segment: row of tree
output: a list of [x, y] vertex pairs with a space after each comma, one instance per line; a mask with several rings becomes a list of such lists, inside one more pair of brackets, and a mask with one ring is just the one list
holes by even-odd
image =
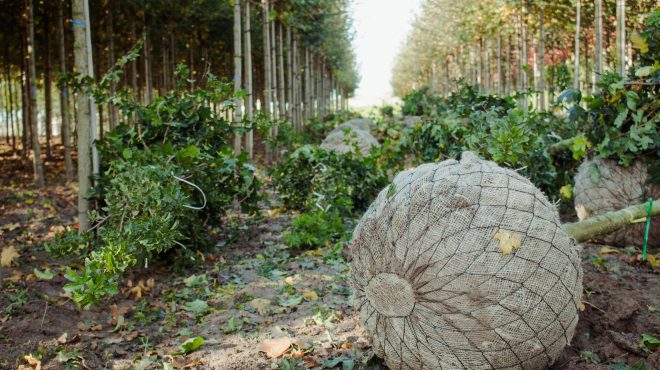
[[635, 56], [630, 34], [641, 26], [645, 15], [658, 6], [655, 0], [596, 0], [592, 1], [574, 0], [467, 0], [460, 2], [445, 0], [424, 0], [421, 12], [413, 24], [413, 29], [400, 51], [394, 66], [392, 85], [397, 95], [402, 96], [422, 86], [427, 86], [439, 93], [447, 93], [455, 87], [454, 80], [461, 79], [480, 85], [481, 91], [503, 95], [519, 91], [535, 91], [535, 105], [543, 110], [553, 94], [569, 87], [588, 91], [594, 89], [601, 73], [606, 67], [617, 70], [624, 76]]
[[[104, 0], [100, 1], [74, 0], [41, 1], [17, 0], [3, 5], [0, 11], [0, 42], [3, 48], [0, 108], [4, 111], [0, 118], [0, 129], [9, 145], [26, 159], [32, 154], [35, 181], [38, 186], [44, 183], [42, 158], [39, 141], [45, 139], [46, 156], [50, 156], [57, 135], [65, 148], [65, 162], [68, 179], [74, 179], [71, 144], [77, 139], [79, 160], [78, 167], [99, 169], [90, 140], [102, 138], [104, 132], [133, 117], [124, 117], [112, 104], [97, 105], [80, 99], [65, 83], [73, 75], [99, 78], [140, 40], [145, 42], [139, 58], [127, 64], [119, 81], [111, 83], [110, 92], [128, 89], [146, 104], [174, 89], [174, 73], [178, 63], [188, 64], [190, 71], [190, 88], [204, 87], [210, 73], [234, 81], [236, 88], [246, 92], [235, 110], [235, 121], [252, 120], [255, 109], [261, 109], [275, 119], [289, 120], [300, 130], [305, 120], [343, 106], [356, 87], [358, 78], [351, 43], [351, 22], [348, 12], [348, 0]], [[253, 136], [250, 132], [245, 138], [237, 138], [235, 150], [253, 152]], [[90, 177], [79, 172], [79, 180]], [[59, 91], [59, 99], [52, 98]]]

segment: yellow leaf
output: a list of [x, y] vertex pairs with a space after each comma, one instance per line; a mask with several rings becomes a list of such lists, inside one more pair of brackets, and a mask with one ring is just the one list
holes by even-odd
[[585, 305], [584, 301], [580, 301], [579, 304], [579, 311], [581, 312], [585, 310], [586, 309], [586, 305]]
[[659, 264], [660, 266], [660, 260], [659, 260], [653, 255], [649, 255], [651, 254], [647, 255], [647, 260], [652, 266], [653, 268], [658, 267]]
[[643, 54], [647, 53], [649, 50], [648, 42], [638, 33], [635, 32], [631, 35], [630, 39], [632, 43], [634, 48], [639, 50]]
[[8, 246], [3, 249], [1, 254], [0, 257], [0, 267], [10, 267], [13, 261], [20, 256], [20, 255], [13, 246]]
[[520, 235], [513, 233], [509, 231], [500, 229], [494, 236], [494, 240], [495, 239], [499, 241], [500, 252], [504, 255], [508, 255], [517, 250], [521, 247], [521, 239]]
[[294, 285], [295, 281], [296, 280], [292, 277], [290, 276], [286, 278], [285, 277], [284, 282], [289, 285]]
[[41, 370], [41, 361], [35, 358], [30, 354], [24, 356], [24, 359], [29, 365], [34, 366], [33, 370]]
[[268, 339], [262, 342], [259, 347], [259, 352], [264, 352], [269, 359], [277, 358], [281, 356], [288, 351], [294, 341], [288, 337], [281, 337], [283, 338]]
[[315, 301], [319, 300], [318, 299], [318, 296], [316, 292], [314, 291], [307, 291], [302, 294], [302, 295], [306, 300]]
[[609, 247], [602, 247], [599, 252], [600, 255], [613, 254], [617, 254], [621, 253], [617, 249]]
[[561, 197], [568, 200], [572, 199], [573, 195], [573, 190], [572, 185], [568, 184], [563, 186], [560, 189], [560, 193]]

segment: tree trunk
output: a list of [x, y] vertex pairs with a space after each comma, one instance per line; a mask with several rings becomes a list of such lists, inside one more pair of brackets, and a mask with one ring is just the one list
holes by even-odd
[[292, 115], [293, 107], [293, 73], [292, 50], [292, 36], [290, 27], [286, 26], [286, 33], [287, 45], [286, 56], [287, 88], [286, 90], [287, 94], [286, 98], [287, 102], [286, 109], [286, 116], [289, 121], [293, 124], [293, 113]]
[[168, 56], [169, 56], [168, 47], [167, 43], [168, 43], [166, 35], [164, 34], [161, 39], [162, 51], [162, 59], [161, 74], [162, 72], [161, 80], [161, 84], [162, 90], [160, 94], [162, 96], [166, 94], [169, 89], [169, 73], [168, 69], [169, 65]]
[[[81, 233], [86, 232], [90, 227], [88, 212], [90, 208], [86, 195], [92, 185], [91, 178], [93, 167], [92, 141], [94, 137], [94, 124], [92, 100], [89, 96], [83, 93], [77, 95], [77, 111], [78, 115], [77, 124], [78, 174], [79, 189], [78, 200], [78, 217], [79, 229]], [[73, 0], [72, 9], [73, 20], [84, 20], [84, 26], [74, 26], [74, 44], [75, 70], [83, 76], [87, 75], [93, 78], [93, 66], [90, 62], [91, 47], [88, 41], [88, 32], [91, 31], [88, 14], [88, 5], [87, 0]]]
[[284, 40], [283, 35], [283, 25], [278, 23], [278, 46], [277, 50], [278, 72], [278, 81], [279, 79], [278, 88], [278, 96], [280, 115], [281, 120], [286, 118], [286, 102], [287, 100], [285, 96], [285, 75], [283, 49]]
[[272, 99], [272, 85], [271, 76], [272, 78], [271, 67], [270, 52], [271, 50], [269, 32], [270, 29], [269, 24], [269, 0], [263, 0], [262, 7], [263, 44], [264, 64], [264, 100], [262, 109], [270, 116]]
[[41, 157], [41, 150], [39, 141], [37, 96], [36, 81], [36, 62], [34, 38], [34, 30], [33, 9], [32, 0], [27, 0], [26, 11], [28, 16], [27, 29], [27, 37], [28, 75], [29, 86], [28, 91], [30, 100], [29, 105], [29, 112], [31, 124], [33, 159], [34, 180], [36, 187], [43, 187], [45, 184], [42, 158]]
[[580, 44], [580, 29], [581, 7], [581, 0], [577, 0], [576, 17], [576, 22], [575, 20], [576, 27], [575, 38], [574, 43], [575, 41], [574, 60], [574, 74], [573, 89], [578, 90], [579, 88], [579, 66]]
[[[61, 88], [60, 95], [61, 129], [61, 138], [64, 149], [65, 170], [67, 181], [71, 181], [74, 179], [72, 158], [71, 155], [71, 131], [69, 111], [68, 90], [67, 84], [65, 84]], [[58, 7], [58, 25], [59, 47], [59, 53], [60, 73], [63, 77], [67, 72], [67, 68], [66, 64], [67, 60], [66, 55], [66, 49], [64, 29], [64, 0], [61, 0]]]
[[538, 45], [539, 53], [539, 79], [538, 83], [539, 95], [539, 108], [541, 111], [545, 111], [545, 65], [544, 61], [545, 55], [545, 48], [544, 43], [545, 37], [544, 14], [544, 7], [541, 7], [539, 17], [540, 15], [540, 26], [539, 47]]
[[[234, 37], [233, 43], [234, 49], [234, 91], [235, 95], [239, 92], [242, 86], [242, 46], [241, 23], [241, 7], [240, 0], [234, 0], [234, 23], [233, 27]], [[234, 122], [237, 127], [242, 123], [242, 112], [240, 98], [235, 100], [236, 107], [234, 111]], [[234, 139], [234, 150], [236, 155], [241, 153], [242, 136], [240, 132], [236, 132]], [[188, 46], [192, 51], [192, 43]]]
[[[114, 38], [113, 11], [114, 13], [113, 5], [113, 1], [108, 1], [106, 16], [106, 29], [108, 41], [108, 67], [111, 68], [115, 64], [114, 43]], [[115, 107], [110, 102], [108, 105], [109, 127], [110, 130], [114, 129], [117, 124], [117, 112]], [[112, 80], [110, 83], [110, 91], [111, 95], [114, 95], [116, 91], [116, 83]]]
[[27, 65], [27, 52], [25, 44], [26, 35], [25, 34], [26, 30], [21, 31], [21, 68], [20, 75], [21, 97], [21, 107], [22, 129], [22, 147], [21, 156], [23, 160], [27, 160], [28, 156], [28, 152], [30, 149], [30, 127], [29, 104], [28, 82]]
[[8, 136], [11, 129], [11, 142], [12, 150], [14, 153], [17, 151], [16, 142], [16, 137], [17, 129], [14, 128], [14, 113], [12, 85], [13, 85], [12, 81], [10, 68], [9, 61], [8, 48], [4, 48], [4, 69], [6, 78], [7, 90], [7, 101], [8, 105], [7, 110], [7, 121], [9, 125], [7, 132]]
[[595, 0], [595, 38], [596, 42], [595, 47], [595, 60], [594, 81], [593, 92], [595, 93], [598, 88], [597, 84], [603, 71], [603, 34], [602, 11], [602, 0]]
[[[137, 59], [134, 59], [131, 63], [131, 84], [134, 94], [138, 94], [138, 72]], [[131, 45], [135, 45], [137, 41], [136, 28], [136, 18], [134, 15], [131, 19]]]
[[44, 17], [44, 32], [46, 40], [46, 44], [44, 70], [44, 89], [45, 111], [45, 121], [46, 145], [46, 158], [51, 158], [52, 156], [51, 148], [53, 131], [52, 130], [52, 117], [51, 76], [51, 48], [50, 25], [50, 17], [47, 13]]
[[[564, 224], [563, 226], [565, 231], [579, 242], [583, 242], [591, 239], [597, 236], [608, 234], [636, 221], [636, 220], [645, 218], [648, 214], [649, 203], [647, 202], [642, 204], [631, 206], [618, 211], [608, 212], [597, 216], [591, 217], [579, 222]], [[651, 216], [656, 216], [660, 215], [660, 199], [653, 200], [653, 207], [651, 211]]]
[[[526, 91], [529, 87], [528, 66], [528, 37], [527, 30], [528, 32], [527, 19], [528, 10], [527, 5], [527, 0], [522, 0], [522, 10], [521, 29], [522, 63], [521, 68], [522, 85], [522, 89]], [[527, 109], [527, 99], [526, 95], [521, 96], [523, 109]]]
[[626, 33], [625, 26], [625, 0], [617, 0], [616, 3], [616, 56], [617, 70], [621, 76], [625, 77], [626, 73], [626, 69], [625, 44], [626, 39], [625, 35]]
[[497, 55], [497, 74], [498, 78], [497, 87], [498, 95], [502, 96], [504, 87], [503, 83], [502, 64], [502, 38], [501, 31], [498, 31]]
[[[272, 110], [272, 114], [275, 120], [279, 119], [279, 105], [280, 103], [278, 99], [278, 89], [277, 68], [276, 51], [275, 22], [270, 20], [270, 13], [273, 9], [273, 3], [269, 3], [269, 24], [270, 50], [270, 54], [269, 54], [271, 65], [271, 98], [273, 103]], [[270, 133], [271, 137], [274, 137], [274, 126], [273, 126]]]
[[152, 85], [151, 64], [151, 50], [150, 29], [149, 24], [147, 18], [146, 12], [144, 12], [143, 19], [143, 27], [145, 35], [144, 44], [144, 64], [145, 78], [146, 100], [147, 105], [152, 103], [153, 97]]
[[[245, 79], [246, 77], [245, 85], [247, 90], [246, 101], [246, 108], [247, 118], [251, 123], [253, 119], [253, 112], [254, 108], [253, 101], [252, 54], [251, 36], [250, 1], [245, 1], [245, 38], [244, 42], [245, 46]], [[249, 158], [253, 159], [253, 129], [250, 129], [246, 134], [246, 150], [249, 154]]]

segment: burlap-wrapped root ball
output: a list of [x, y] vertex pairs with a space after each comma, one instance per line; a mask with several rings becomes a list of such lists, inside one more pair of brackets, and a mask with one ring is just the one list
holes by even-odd
[[380, 145], [373, 135], [367, 131], [360, 129], [355, 129], [347, 128], [344, 130], [338, 130], [336, 129], [329, 133], [322, 143], [321, 148], [334, 151], [341, 153], [354, 152], [355, 148], [354, 145], [356, 145], [362, 155], [368, 155], [373, 147], [379, 147]]
[[352, 237], [352, 281], [354, 289], [354, 303], [373, 342], [374, 351], [393, 369], [540, 369], [552, 363], [570, 341], [577, 323], [582, 289], [582, 270], [575, 242], [562, 228], [556, 209], [536, 187], [514, 171], [498, 167], [495, 163], [481, 160], [473, 153], [465, 152], [461, 159], [423, 165], [397, 175], [391, 185], [383, 190], [362, 218]]
[[341, 131], [347, 128], [361, 130], [369, 132], [372, 128], [376, 127], [372, 119], [366, 118], [354, 118], [339, 125], [332, 131]]
[[[645, 202], [650, 196], [657, 200], [660, 196], [660, 185], [648, 183], [648, 173], [646, 165], [640, 161], [636, 161], [627, 167], [620, 166], [616, 160], [596, 158], [582, 162], [575, 177], [574, 202], [578, 216], [581, 220], [604, 213], [618, 210]], [[596, 241], [617, 246], [642, 245], [646, 222], [639, 222], [627, 226], [610, 234], [596, 238]], [[650, 246], [660, 247], [660, 221], [652, 219], [648, 242]]]

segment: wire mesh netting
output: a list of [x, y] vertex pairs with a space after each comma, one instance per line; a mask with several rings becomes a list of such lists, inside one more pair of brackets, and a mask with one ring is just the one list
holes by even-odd
[[482, 160], [467, 151], [461, 159], [423, 165], [397, 175], [391, 185], [383, 190], [367, 211], [354, 231], [352, 243], [352, 277], [354, 289], [354, 304], [359, 311], [366, 329], [372, 337], [374, 351], [393, 369], [431, 369], [542, 368], [552, 363], [570, 341], [577, 323], [582, 287], [582, 271], [575, 241], [564, 232], [556, 209], [536, 187], [514, 171], [498, 167], [495, 163]]
[[[575, 177], [574, 202], [580, 220], [608, 212], [618, 210], [645, 202], [650, 197], [656, 199], [660, 197], [660, 185], [648, 183], [648, 172], [645, 164], [641, 161], [634, 161], [629, 167], [623, 167], [615, 160], [596, 158], [582, 162]], [[596, 241], [617, 246], [642, 245], [646, 222], [637, 222], [607, 235], [597, 237]], [[653, 247], [660, 247], [660, 221], [652, 220], [648, 241], [649, 245]]]

